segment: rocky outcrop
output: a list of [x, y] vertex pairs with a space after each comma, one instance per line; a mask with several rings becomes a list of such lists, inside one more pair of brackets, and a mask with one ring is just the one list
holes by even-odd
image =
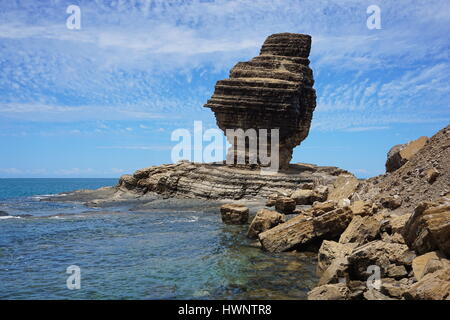
[[287, 251], [299, 248], [314, 241], [328, 239], [332, 239], [340, 235], [350, 222], [352, 218], [352, 211], [347, 207], [333, 210], [316, 217], [309, 217], [302, 215], [296, 216], [288, 221], [260, 234], [259, 239], [263, 249], [272, 252], [278, 252]]
[[[227, 129], [240, 129], [244, 130], [251, 129], [279, 129], [279, 162], [280, 168], [287, 168], [292, 156], [292, 149], [301, 143], [308, 135], [314, 109], [316, 105], [316, 96], [313, 87], [314, 81], [308, 58], [311, 46], [311, 39], [309, 35], [289, 33], [282, 33], [269, 36], [265, 41], [259, 55], [247, 62], [240, 62], [233, 67], [228, 78], [217, 82], [214, 93], [205, 105], [215, 113], [218, 126], [224, 131], [236, 158], [240, 150], [236, 149], [236, 139], [226, 133]], [[270, 149], [270, 137], [267, 142], [258, 141], [258, 147]], [[245, 153], [246, 164], [249, 164], [249, 150], [247, 142]], [[228, 158], [232, 154], [229, 149]]]
[[386, 169], [386, 172], [392, 172], [398, 169], [402, 166], [408, 161], [428, 142], [429, 138], [424, 136], [405, 144], [396, 145], [390, 149], [387, 155], [387, 160], [385, 165]]
[[360, 183], [351, 200], [371, 200], [377, 205], [383, 202], [388, 209], [403, 213], [410, 213], [420, 202], [427, 201], [435, 201], [443, 196], [450, 195], [450, 155], [450, 125], [437, 132], [414, 154], [410, 157], [408, 161], [395, 171], [365, 180]]
[[450, 201], [445, 199], [441, 201], [435, 202], [424, 202], [418, 205], [406, 224], [403, 231], [403, 235], [408, 246], [421, 254], [431, 251], [440, 250], [448, 256], [450, 256]]
[[264, 209], [260, 209], [257, 213], [255, 217], [251, 223], [248, 230], [247, 236], [252, 239], [256, 239], [259, 234], [276, 226], [280, 224], [285, 222], [285, 216], [275, 211]]
[[289, 195], [296, 190], [305, 187], [331, 185], [337, 177], [347, 171], [334, 167], [323, 167], [307, 164], [291, 164], [288, 170], [272, 175], [261, 175], [258, 170], [243, 169], [231, 167], [219, 163], [205, 164], [198, 164], [184, 161], [175, 164], [156, 166], [138, 170], [132, 175], [125, 175], [120, 178], [117, 189], [126, 192], [130, 191], [141, 195], [153, 192], [168, 197], [210, 199], [242, 199], [267, 198], [276, 193], [282, 193]]
[[234, 225], [244, 224], [248, 223], [249, 208], [243, 205], [237, 204], [225, 204], [220, 207], [220, 209], [221, 217], [223, 222], [227, 224], [236, 224]]

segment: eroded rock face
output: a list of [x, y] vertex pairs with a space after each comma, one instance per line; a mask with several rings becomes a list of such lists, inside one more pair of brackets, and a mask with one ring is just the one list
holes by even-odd
[[[259, 55], [247, 62], [239, 62], [232, 68], [228, 79], [221, 80], [216, 83], [214, 95], [204, 104], [215, 113], [218, 126], [226, 133], [227, 128], [232, 130], [239, 129], [245, 130], [252, 129], [267, 129], [270, 135], [270, 129], [279, 129], [279, 162], [280, 168], [287, 168], [292, 156], [292, 149], [301, 143], [308, 136], [313, 113], [316, 106], [316, 95], [313, 87], [314, 81], [308, 58], [311, 46], [311, 39], [309, 35], [289, 33], [282, 33], [269, 36], [265, 41]], [[228, 134], [227, 139], [232, 146], [229, 151], [228, 157], [234, 149], [237, 156], [236, 140]], [[248, 145], [246, 145], [245, 157], [247, 165], [249, 156]], [[262, 142], [260, 146], [267, 147], [270, 151], [270, 137], [266, 145]]]

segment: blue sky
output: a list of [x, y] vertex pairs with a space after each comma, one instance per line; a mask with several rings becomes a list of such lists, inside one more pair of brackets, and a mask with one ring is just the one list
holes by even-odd
[[[147, 166], [171, 162], [171, 148], [177, 143], [170, 140], [171, 132], [179, 127], [193, 130], [193, 120], [202, 120], [205, 127], [215, 127], [215, 120], [211, 110], [201, 107], [213, 93], [215, 81], [228, 77], [228, 70], [239, 61], [246, 61], [258, 54], [261, 44], [268, 35], [280, 32], [298, 32], [312, 35], [311, 66], [314, 71], [318, 102], [309, 136], [294, 152], [293, 161], [339, 166], [361, 177], [373, 176], [383, 172], [386, 153], [391, 146], [425, 135], [430, 136], [450, 122], [449, 98], [450, 94], [450, 2], [446, 0], [415, 1], [293, 0], [164, 1], [160, 0], [112, 1], [26, 1], [0, 0], [0, 177], [115, 177]], [[66, 9], [71, 3], [81, 7], [81, 30], [69, 30], [66, 26]], [[382, 30], [369, 30], [366, 25], [368, 6], [373, 4], [380, 6]]]

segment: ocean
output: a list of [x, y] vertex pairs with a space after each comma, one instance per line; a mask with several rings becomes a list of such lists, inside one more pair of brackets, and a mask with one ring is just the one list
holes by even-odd
[[[263, 252], [254, 241], [247, 239], [245, 235], [247, 226], [229, 226], [222, 223], [217, 205], [193, 207], [171, 205], [149, 212], [130, 211], [127, 207], [90, 208], [78, 203], [41, 201], [43, 196], [81, 189], [92, 189], [116, 184], [118, 179], [0, 179], [0, 210], [10, 215], [0, 217], [0, 299], [305, 299], [308, 291], [316, 285], [315, 264], [316, 255], [304, 253], [284, 253], [276, 254]], [[79, 267], [79, 289], [68, 289], [69, 266]]]

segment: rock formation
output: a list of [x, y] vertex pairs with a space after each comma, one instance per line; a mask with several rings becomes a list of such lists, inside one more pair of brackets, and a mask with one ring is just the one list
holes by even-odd
[[[280, 168], [287, 168], [292, 156], [293, 148], [298, 145], [307, 137], [316, 103], [313, 75], [308, 58], [311, 46], [311, 39], [309, 35], [289, 33], [281, 33], [269, 36], [265, 41], [260, 52], [260, 55], [247, 62], [240, 62], [232, 68], [228, 79], [218, 81], [215, 87], [215, 92], [205, 105], [215, 113], [218, 126], [225, 132], [229, 129], [246, 129], [267, 129], [270, 136], [270, 129], [279, 129], [279, 162]], [[228, 135], [227, 140], [232, 146], [229, 151], [234, 150], [235, 159], [241, 151], [237, 149], [236, 139]], [[258, 147], [270, 149], [271, 138], [268, 138], [267, 145], [263, 141], [258, 141]], [[247, 140], [245, 154], [246, 164], [251, 164], [249, 160], [250, 154]]]
[[331, 185], [338, 177], [350, 175], [347, 171], [334, 167], [323, 167], [307, 164], [299, 164], [291, 165], [289, 172], [281, 173], [274, 175], [263, 175], [253, 170], [247, 170], [230, 167], [220, 164], [197, 164], [183, 161], [176, 164], [156, 166], [138, 170], [132, 175], [125, 175], [121, 177], [117, 189], [126, 192], [130, 191], [142, 194], [155, 192], [166, 197], [195, 198], [208, 199], [243, 199], [268, 197], [274, 193], [285, 193], [289, 195], [294, 191], [305, 187]]
[[428, 141], [428, 137], [423, 136], [415, 140], [405, 144], [396, 145], [390, 149], [387, 155], [387, 160], [385, 165], [386, 169], [386, 172], [392, 172], [396, 170], [402, 166], [414, 156]]

